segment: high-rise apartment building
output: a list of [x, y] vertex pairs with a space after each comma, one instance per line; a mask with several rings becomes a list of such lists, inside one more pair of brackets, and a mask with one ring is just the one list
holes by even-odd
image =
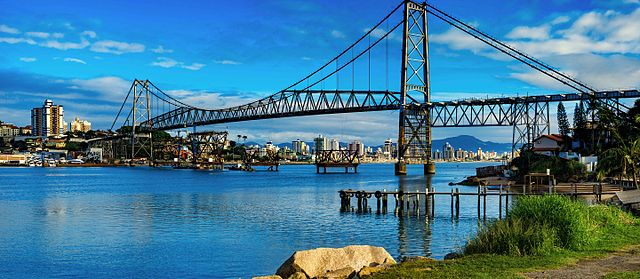
[[318, 137], [314, 139], [314, 149], [316, 152], [320, 150], [328, 150], [329, 148], [329, 140], [321, 135], [318, 136]]
[[32, 134], [36, 136], [41, 136], [46, 137], [63, 135], [65, 131], [66, 123], [64, 120], [64, 110], [62, 105], [54, 105], [52, 100], [46, 100], [41, 108], [33, 108], [31, 118]]
[[348, 145], [348, 150], [350, 151], [354, 151], [356, 152], [358, 156], [364, 156], [365, 152], [364, 144], [360, 141], [359, 140], [355, 140]]

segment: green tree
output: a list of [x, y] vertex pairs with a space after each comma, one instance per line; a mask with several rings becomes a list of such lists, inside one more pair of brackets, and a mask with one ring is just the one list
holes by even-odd
[[559, 133], [565, 137], [569, 136], [570, 129], [570, 125], [567, 117], [565, 108], [562, 102], [561, 101], [558, 105], [557, 110], [557, 117]]
[[640, 139], [637, 138], [629, 142], [627, 142], [617, 136], [618, 142], [616, 146], [608, 149], [601, 154], [598, 166], [598, 171], [603, 173], [610, 174], [618, 173], [628, 177], [630, 171], [633, 180], [633, 184], [636, 189], [638, 189], [638, 183], [637, 179], [638, 173], [638, 169], [640, 162]]

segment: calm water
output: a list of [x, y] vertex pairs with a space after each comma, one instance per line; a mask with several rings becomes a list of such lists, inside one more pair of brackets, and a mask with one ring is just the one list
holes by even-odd
[[[395, 190], [401, 187], [408, 191], [423, 190], [427, 182], [419, 166], [410, 166], [408, 177], [394, 177], [392, 165], [361, 165], [359, 174], [315, 174], [315, 166], [281, 166], [280, 172], [215, 172], [144, 168], [0, 168], [0, 277], [16, 278], [35, 277], [141, 277], [164, 278], [186, 277], [247, 278], [254, 275], [272, 274], [294, 251], [319, 247], [338, 247], [354, 244], [383, 245], [393, 256], [424, 255], [440, 258], [463, 244], [477, 228], [475, 199], [461, 197], [461, 217], [457, 222], [450, 219], [449, 197], [442, 197], [436, 201], [436, 218], [428, 222], [422, 217], [395, 217], [390, 199], [390, 215], [339, 213], [340, 202], [337, 191], [341, 189]], [[487, 164], [463, 163], [443, 163], [437, 165], [437, 174], [430, 180], [438, 191], [450, 191], [453, 187], [446, 184], [475, 173], [475, 167]], [[491, 216], [497, 216], [497, 207], [487, 210]], [[476, 191], [476, 188], [460, 186], [461, 191]]]

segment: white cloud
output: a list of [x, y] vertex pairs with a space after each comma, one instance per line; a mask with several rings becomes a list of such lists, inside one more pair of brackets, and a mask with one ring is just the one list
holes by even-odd
[[182, 68], [190, 70], [195, 71], [199, 70], [205, 66], [207, 65], [199, 63], [198, 63], [194, 63], [190, 65], [182, 65]]
[[166, 49], [161, 45], [159, 45], [159, 46], [153, 49], [151, 49], [152, 52], [160, 54], [167, 53], [171, 53], [175, 52], [171, 49]]
[[312, 58], [310, 57], [305, 56], [300, 58], [303, 60], [308, 61], [312, 60]]
[[31, 57], [22, 57], [18, 59], [20, 60], [20, 61], [28, 63], [37, 61], [37, 58]]
[[0, 32], [4, 33], [13, 34], [18, 34], [20, 33], [18, 29], [2, 24], [1, 26], [0, 24]]
[[559, 16], [550, 22], [552, 23], [550, 24], [555, 25], [565, 23], [570, 21], [571, 18], [568, 16]]
[[51, 34], [44, 32], [26, 32], [25, 35], [32, 37], [44, 39], [49, 38]]
[[98, 92], [99, 94], [98, 98], [112, 102], [121, 103], [128, 91], [132, 83], [118, 77], [109, 77], [103, 77], [91, 79], [74, 79], [69, 82], [73, 85], [69, 88], [94, 92]]
[[151, 65], [165, 68], [171, 68], [176, 66], [180, 64], [179, 62], [173, 59], [166, 57], [158, 57], [155, 62], [152, 62]]
[[[586, 81], [597, 90], [607, 90], [636, 88], [640, 87], [640, 59], [632, 58], [621, 55], [614, 55], [606, 57], [594, 54], [575, 54], [575, 55], [553, 56], [548, 61], [559, 67], [566, 73], [574, 77], [578, 80]], [[536, 71], [527, 71], [525, 72], [512, 73], [512, 77], [543, 88], [567, 91], [567, 87]]]
[[34, 40], [26, 38], [18, 38], [4, 37], [0, 37], [0, 43], [16, 44], [21, 43], [26, 43], [31, 45], [35, 45], [36, 43]]
[[87, 40], [83, 38], [80, 42], [62, 42], [55, 40], [46, 41], [39, 44], [40, 46], [57, 49], [60, 50], [79, 49], [83, 49], [89, 46], [91, 44]]
[[96, 32], [89, 30], [85, 30], [87, 31], [83, 31], [80, 35], [84, 37], [85, 36], [92, 39], [96, 38], [97, 36]]
[[62, 33], [52, 33], [51, 36], [52, 38], [59, 39], [64, 37], [64, 34]]
[[68, 57], [63, 59], [64, 62], [70, 62], [82, 64], [87, 64], [86, 62], [80, 59], [74, 58], [68, 58]]
[[550, 25], [543, 25], [541, 26], [533, 27], [523, 26], [519, 26], [515, 28], [505, 36], [508, 38], [511, 39], [523, 39], [540, 40], [544, 40], [549, 38]]
[[627, 4], [640, 4], [640, 0], [624, 0], [623, 2]]
[[133, 43], [121, 42], [109, 40], [102, 40], [104, 41], [99, 41], [92, 44], [90, 50], [95, 52], [104, 53], [110, 53], [119, 55], [126, 53], [137, 53], [145, 51], [145, 46], [141, 44], [137, 43]]
[[232, 60], [217, 60], [213, 62], [217, 64], [228, 65], [237, 65], [241, 64], [240, 62]]
[[478, 53], [490, 49], [491, 47], [484, 43], [455, 28], [456, 27], [451, 27], [443, 33], [439, 34], [434, 34], [430, 35], [429, 40], [434, 43], [447, 45], [450, 48], [454, 50], [468, 50], [474, 53]]
[[346, 37], [345, 34], [340, 31], [336, 30], [332, 30], [331, 33], [331, 34], [334, 38], [338, 38], [341, 39]]
[[158, 57], [155, 61], [150, 64], [153, 66], [161, 67], [163, 68], [167, 68], [178, 67], [194, 71], [200, 70], [202, 68], [207, 65], [200, 63], [192, 63], [191, 65], [187, 65], [183, 62], [177, 61], [171, 58], [165, 57]]

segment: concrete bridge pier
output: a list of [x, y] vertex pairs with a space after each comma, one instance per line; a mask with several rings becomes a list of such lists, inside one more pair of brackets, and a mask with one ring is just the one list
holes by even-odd
[[436, 172], [436, 170], [435, 163], [431, 162], [424, 164], [424, 174], [427, 175], [435, 174]]
[[394, 167], [395, 171], [395, 175], [405, 175], [407, 174], [406, 163], [402, 161], [400, 161], [396, 163]]

